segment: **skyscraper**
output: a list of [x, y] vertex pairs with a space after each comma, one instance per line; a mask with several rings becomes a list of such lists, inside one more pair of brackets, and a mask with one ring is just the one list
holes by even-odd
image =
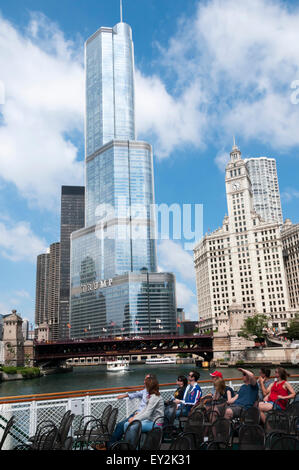
[[276, 222], [283, 223], [283, 219], [280, 195], [278, 181], [276, 162], [274, 158], [261, 157], [257, 158], [244, 159], [245, 161], [252, 187], [253, 201], [254, 210], [267, 222]]
[[59, 338], [63, 339], [69, 337], [69, 330], [68, 325], [70, 321], [70, 308], [69, 304], [70, 288], [70, 241], [71, 233], [76, 231], [84, 227], [85, 215], [85, 187], [69, 186], [63, 186], [61, 192], [61, 225], [60, 248], [60, 287], [59, 310]]
[[49, 274], [50, 256], [50, 252], [37, 256], [36, 284], [36, 289], [35, 312], [35, 324], [39, 325], [49, 320], [48, 313], [48, 307], [49, 285]]
[[135, 119], [134, 52], [131, 27], [121, 21], [113, 28], [102, 27], [87, 40], [85, 48], [86, 76], [86, 126], [85, 131], [86, 147], [86, 187], [85, 228], [72, 234], [71, 251], [71, 336], [76, 337], [120, 333], [129, 334], [139, 332], [150, 334], [154, 332], [174, 333], [176, 329], [176, 307], [175, 278], [173, 274], [157, 272], [155, 233], [155, 219], [151, 209], [154, 201], [153, 157], [152, 148], [148, 143], [136, 140]]
[[50, 247], [49, 270], [48, 289], [48, 318], [47, 322], [50, 327], [50, 336], [51, 340], [57, 340], [58, 338], [59, 309], [60, 282], [60, 243], [53, 243]]

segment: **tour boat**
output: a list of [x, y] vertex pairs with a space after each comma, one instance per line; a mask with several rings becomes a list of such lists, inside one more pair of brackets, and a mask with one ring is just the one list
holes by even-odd
[[107, 372], [119, 372], [128, 371], [129, 369], [129, 362], [128, 360], [120, 359], [116, 359], [118, 360], [111, 361], [107, 361], [106, 364]]
[[147, 365], [163, 365], [176, 364], [176, 358], [172, 357], [161, 357], [159, 358], [155, 358], [147, 359], [146, 362]]

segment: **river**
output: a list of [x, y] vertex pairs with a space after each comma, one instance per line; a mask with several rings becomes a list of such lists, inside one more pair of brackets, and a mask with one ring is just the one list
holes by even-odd
[[[0, 383], [0, 396], [3, 397], [47, 393], [63, 392], [67, 391], [84, 390], [115, 387], [134, 386], [143, 384], [144, 377], [147, 372], [156, 374], [160, 383], [171, 383], [175, 382], [178, 375], [187, 375], [190, 370], [197, 370], [200, 374], [200, 380], [210, 379], [210, 370], [198, 368], [194, 365], [190, 364], [184, 365], [166, 365], [160, 366], [136, 365], [132, 365], [130, 371], [126, 372], [111, 373], [106, 371], [103, 366], [92, 366], [78, 367], [74, 368], [73, 372], [44, 376], [40, 378]], [[218, 369], [223, 373], [224, 378], [242, 377], [237, 368]], [[299, 374], [299, 368], [289, 369], [287, 371], [291, 374]], [[250, 369], [257, 374], [259, 369]], [[274, 373], [274, 368], [271, 372]]]

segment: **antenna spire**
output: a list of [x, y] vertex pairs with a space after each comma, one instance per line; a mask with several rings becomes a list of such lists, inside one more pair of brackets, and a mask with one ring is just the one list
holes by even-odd
[[123, 7], [122, 0], [120, 0], [120, 21], [122, 24], [123, 20]]

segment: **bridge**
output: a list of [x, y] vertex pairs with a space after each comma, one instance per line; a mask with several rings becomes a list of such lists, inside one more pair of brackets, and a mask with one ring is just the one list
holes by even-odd
[[168, 354], [189, 353], [201, 356], [206, 352], [205, 356], [209, 361], [213, 355], [213, 338], [209, 335], [186, 335], [182, 336], [174, 335], [169, 336], [157, 335], [158, 336], [137, 337], [129, 338], [125, 337], [88, 339], [73, 340], [53, 342], [35, 342], [35, 362], [38, 366], [44, 363], [50, 363], [54, 365], [60, 364], [71, 358], [102, 357], [109, 357], [123, 355], [130, 356], [144, 354]]

